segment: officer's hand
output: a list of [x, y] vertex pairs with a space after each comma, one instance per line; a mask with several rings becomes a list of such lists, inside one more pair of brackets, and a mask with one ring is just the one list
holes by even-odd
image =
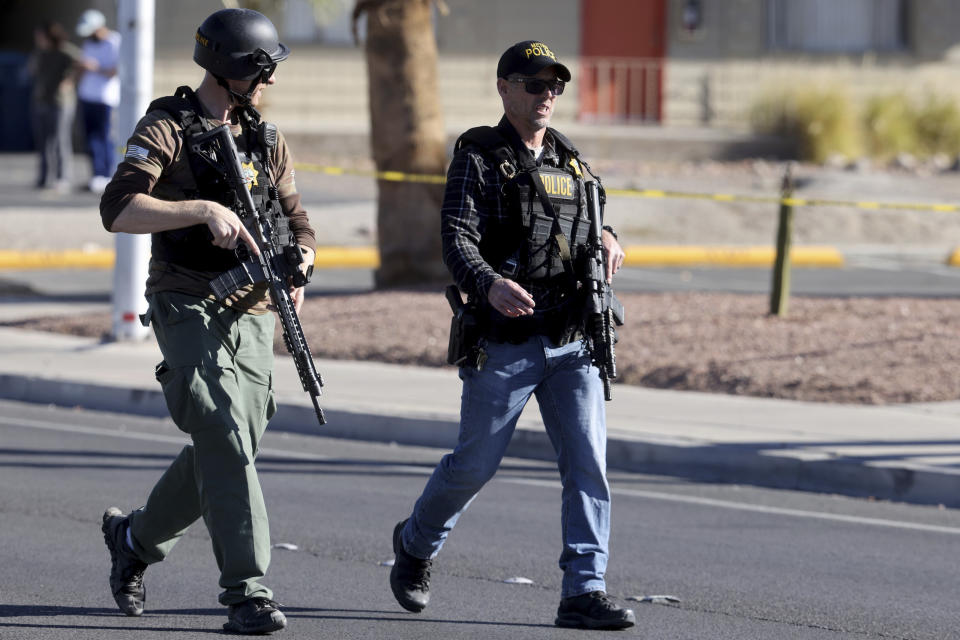
[[488, 292], [488, 301], [492, 307], [505, 316], [510, 317], [516, 317], [533, 314], [535, 303], [530, 294], [514, 281], [506, 278], [502, 278], [495, 281], [491, 286]]
[[311, 249], [309, 247], [299, 246], [304, 261], [299, 266], [301, 271], [306, 275], [310, 266], [314, 265], [315, 259], [315, 252]]
[[202, 201], [204, 208], [204, 216], [208, 227], [213, 237], [212, 243], [216, 246], [226, 249], [235, 249], [239, 241], [245, 243], [253, 255], [261, 255], [254, 239], [236, 214], [226, 207], [211, 201]]
[[300, 287], [291, 289], [290, 293], [292, 302], [293, 302], [296, 313], [299, 315], [301, 309], [305, 298], [305, 287]]
[[616, 238], [607, 230], [603, 230], [601, 234], [601, 240], [606, 257], [606, 282], [611, 284], [613, 275], [621, 268], [625, 257], [625, 253]]
[[[291, 285], [289, 291], [293, 302], [295, 306], [295, 311], [299, 314], [300, 310], [305, 299], [305, 287], [294, 287]], [[299, 265], [300, 271], [306, 275], [309, 268], [314, 262], [315, 256], [314, 251], [307, 247], [300, 247], [303, 257], [303, 262]]]

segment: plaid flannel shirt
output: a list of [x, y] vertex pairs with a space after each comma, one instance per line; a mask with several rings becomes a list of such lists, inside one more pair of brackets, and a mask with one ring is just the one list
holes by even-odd
[[[512, 215], [517, 215], [508, 209], [502, 189], [506, 180], [498, 167], [475, 146], [468, 146], [455, 153], [447, 173], [446, 189], [441, 212], [441, 229], [443, 260], [459, 287], [470, 295], [485, 300], [491, 285], [502, 276], [482, 256], [479, 249], [481, 239], [489, 228], [502, 228]], [[544, 150], [539, 163], [557, 167], [561, 164], [549, 131], [544, 138]], [[504, 238], [504, 242], [516, 240]]]

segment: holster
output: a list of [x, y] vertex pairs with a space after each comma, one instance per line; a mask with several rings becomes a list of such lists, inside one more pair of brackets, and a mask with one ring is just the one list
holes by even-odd
[[479, 318], [476, 307], [471, 303], [464, 304], [460, 297], [460, 293], [454, 284], [447, 289], [447, 297], [450, 302], [453, 313], [451, 324], [448, 347], [447, 360], [448, 364], [459, 366], [479, 366], [479, 359], [481, 351], [480, 343], [483, 332], [479, 322]]
[[481, 336], [481, 332], [477, 320], [475, 311], [466, 305], [452, 317], [448, 349], [447, 360], [448, 364], [459, 366], [474, 366]]

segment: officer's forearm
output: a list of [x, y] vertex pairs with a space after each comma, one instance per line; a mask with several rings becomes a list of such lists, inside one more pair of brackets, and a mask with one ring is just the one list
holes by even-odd
[[202, 200], [196, 200], [173, 202], [161, 200], [145, 194], [136, 194], [130, 200], [113, 222], [109, 231], [136, 234], [154, 233], [206, 223], [209, 217], [209, 203]]

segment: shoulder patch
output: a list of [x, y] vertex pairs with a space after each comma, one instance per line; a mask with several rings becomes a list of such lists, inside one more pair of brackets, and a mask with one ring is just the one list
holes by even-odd
[[133, 144], [129, 144], [126, 149], [124, 156], [124, 160], [135, 160], [146, 161], [149, 156], [149, 151], [145, 148], [141, 146]]

